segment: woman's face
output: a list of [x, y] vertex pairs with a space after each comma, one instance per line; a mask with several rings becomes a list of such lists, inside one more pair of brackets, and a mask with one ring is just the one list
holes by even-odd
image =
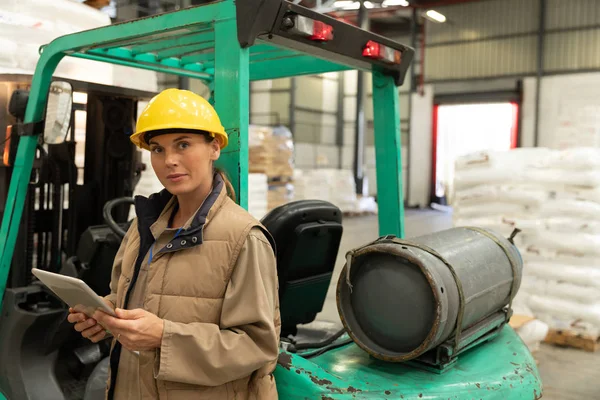
[[173, 195], [181, 195], [193, 192], [203, 185], [212, 178], [212, 163], [220, 157], [220, 147], [217, 140], [207, 141], [205, 135], [190, 133], [160, 135], [152, 138], [149, 143], [151, 151], [151, 160], [152, 166], [158, 178], [164, 187]]

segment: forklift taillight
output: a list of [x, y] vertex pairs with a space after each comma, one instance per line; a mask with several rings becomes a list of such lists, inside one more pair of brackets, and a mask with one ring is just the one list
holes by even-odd
[[3, 161], [3, 165], [8, 167], [9, 165], [10, 167], [10, 153], [11, 143], [12, 125], [8, 125], [6, 129], [6, 134], [4, 142]]
[[401, 64], [401, 52], [392, 48], [385, 46], [373, 41], [368, 41], [363, 51], [363, 56], [366, 57], [383, 61], [387, 63], [394, 64]]
[[323, 22], [311, 19], [303, 16], [298, 15], [293, 18], [293, 26], [292, 31], [296, 32], [305, 36], [310, 40], [324, 42], [333, 40], [333, 27]]

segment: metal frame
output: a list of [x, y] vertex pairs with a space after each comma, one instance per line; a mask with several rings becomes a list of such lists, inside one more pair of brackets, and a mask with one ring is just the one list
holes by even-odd
[[[223, 0], [204, 5], [60, 37], [42, 48], [31, 86], [31, 92], [24, 123], [43, 121], [48, 91], [54, 71], [63, 57], [71, 56], [206, 80], [214, 92], [213, 102], [229, 137], [229, 145], [222, 153], [219, 163], [229, 175], [242, 207], [247, 207], [248, 163], [249, 81], [357, 69], [373, 72], [375, 121], [380, 235], [404, 236], [403, 215], [400, 127], [397, 84], [401, 84], [414, 54], [412, 49], [382, 37], [282, 0], [269, 0], [267, 5], [279, 4], [279, 11], [268, 10], [274, 17], [268, 33], [263, 30], [270, 24], [262, 15], [257, 23], [242, 11], [254, 3], [256, 13], [265, 5], [264, 1], [246, 1]], [[7, 204], [0, 229], [0, 297], [4, 293], [31, 173], [38, 138], [34, 136], [20, 138], [8, 196], [12, 201]], [[302, 38], [294, 39], [278, 24], [290, 12], [315, 18], [335, 26], [337, 34], [330, 47]], [[362, 58], [360, 41], [375, 40], [399, 50], [403, 53], [401, 65], [392, 66]]]

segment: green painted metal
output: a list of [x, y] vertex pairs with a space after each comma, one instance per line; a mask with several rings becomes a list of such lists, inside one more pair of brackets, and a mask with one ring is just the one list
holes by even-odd
[[159, 60], [166, 58], [174, 57], [178, 56], [182, 54], [190, 54], [195, 53], [200, 50], [210, 49], [214, 47], [214, 40], [209, 41], [196, 43], [185, 46], [181, 46], [163, 50], [158, 52], [157, 56]]
[[92, 60], [101, 62], [149, 70], [157, 72], [175, 74], [182, 76], [204, 80], [212, 80], [214, 75], [203, 72], [195, 72], [179, 68], [163, 66], [159, 66], [141, 61], [133, 60], [135, 61], [129, 61], [103, 56], [97, 56], [90, 54], [74, 53], [72, 57]]
[[258, 80], [275, 79], [295, 76], [319, 74], [322, 73], [349, 70], [353, 68], [343, 65], [306, 55], [299, 56], [252, 63], [250, 67], [250, 81]]
[[404, 207], [402, 181], [401, 138], [398, 91], [392, 78], [376, 71], [372, 74], [373, 90], [374, 129], [375, 143], [376, 166], [379, 232], [381, 236], [386, 235], [394, 235], [398, 237], [404, 237]]
[[215, 23], [216, 44], [215, 60], [217, 67], [214, 80], [215, 107], [223, 125], [229, 137], [229, 144], [222, 153], [217, 165], [226, 171], [237, 194], [239, 204], [247, 210], [248, 194], [248, 136], [249, 114], [249, 49], [242, 49], [237, 39], [237, 25], [235, 20], [229, 20]]
[[280, 51], [282, 49], [281, 48], [268, 44], [263, 44], [259, 41], [256, 42], [258, 43], [254, 45], [250, 48], [251, 54], [258, 54], [268, 52], [276, 51]]
[[184, 56], [180, 59], [183, 64], [187, 64], [197, 62], [203, 63], [206, 62], [213, 61], [215, 56], [214, 53], [214, 49], [208, 49], [198, 54], [192, 54]]
[[285, 352], [281, 353], [275, 376], [279, 397], [287, 400], [302, 399], [403, 399], [410, 400], [443, 399], [462, 400], [481, 399], [510, 400], [525, 399], [529, 400], [538, 399], [542, 392], [542, 385], [535, 361], [517, 334], [509, 326], [505, 326], [496, 339], [461, 354], [455, 367], [440, 375], [403, 364], [386, 363], [373, 358], [354, 344], [327, 352], [322, 355], [309, 359]]
[[133, 54], [138, 54], [159, 51], [166, 49], [171, 49], [194, 44], [210, 42], [214, 42], [214, 32], [211, 27], [207, 27], [198, 32], [177, 36], [172, 39], [165, 39], [151, 43], [135, 46], [131, 48]]

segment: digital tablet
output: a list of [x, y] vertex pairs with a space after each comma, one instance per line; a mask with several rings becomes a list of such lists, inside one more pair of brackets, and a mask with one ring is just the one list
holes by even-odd
[[116, 317], [114, 310], [107, 305], [101, 297], [94, 292], [86, 283], [79, 279], [59, 274], [33, 268], [32, 273], [53, 292], [68, 305], [79, 312], [84, 313], [91, 318], [98, 308], [108, 314]]

